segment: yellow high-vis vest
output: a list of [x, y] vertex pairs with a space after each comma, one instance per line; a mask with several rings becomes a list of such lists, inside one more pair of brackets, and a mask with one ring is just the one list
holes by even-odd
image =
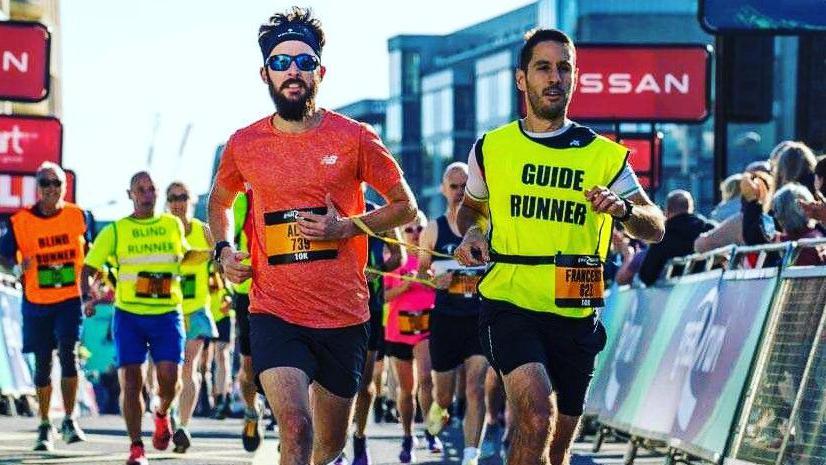
[[[595, 186], [610, 186], [624, 168], [628, 152], [626, 148], [595, 133], [588, 128], [575, 124], [560, 135], [546, 138], [530, 138], [516, 121], [486, 133], [477, 144], [477, 157], [488, 187], [491, 221], [490, 246], [493, 256], [526, 257], [539, 260], [560, 254], [583, 255], [597, 255], [604, 261], [609, 248], [613, 221], [610, 215], [594, 213], [584, 193]], [[555, 264], [518, 264], [495, 261], [479, 284], [479, 292], [484, 298], [509, 302], [524, 309], [577, 318], [591, 316], [593, 308], [578, 308], [560, 307], [555, 300], [556, 268]]]
[[116, 306], [132, 313], [148, 315], [161, 314], [180, 308], [183, 298], [180, 279], [180, 263], [186, 251], [185, 240], [181, 223], [178, 218], [170, 214], [162, 214], [151, 220], [136, 220], [130, 217], [123, 218], [114, 223], [115, 239], [115, 256], [118, 266], [118, 282], [116, 288]]
[[[249, 239], [247, 231], [253, 229], [247, 225], [251, 221], [252, 215], [250, 211], [251, 207], [248, 193], [238, 194], [233, 204], [233, 211], [235, 223], [235, 238], [236, 246], [239, 251], [249, 253], [250, 249], [249, 244]], [[234, 293], [249, 295], [252, 282], [252, 279], [248, 279], [239, 284], [230, 284]], [[247, 265], [251, 264], [251, 259], [247, 258], [241, 262]]]
[[[209, 261], [194, 265], [180, 265], [181, 282], [181, 286], [183, 297], [182, 309], [184, 314], [189, 314], [199, 309], [210, 309], [209, 275]], [[191, 221], [190, 233], [185, 237], [191, 248], [195, 250], [209, 250], [210, 246], [206, 234], [204, 224], [199, 220], [194, 217]]]

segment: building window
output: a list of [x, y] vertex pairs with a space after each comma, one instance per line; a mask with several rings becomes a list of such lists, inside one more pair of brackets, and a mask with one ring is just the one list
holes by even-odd
[[389, 93], [390, 97], [395, 97], [401, 95], [402, 83], [402, 52], [399, 50], [390, 51], [389, 58], [389, 65], [390, 67], [389, 72], [390, 84]]
[[403, 85], [403, 90], [405, 94], [417, 94], [420, 90], [420, 54], [413, 52], [406, 52], [403, 57], [403, 74], [404, 78]]
[[399, 143], [402, 139], [402, 105], [400, 99], [387, 104], [386, 117], [386, 133], [387, 141], [391, 143]]
[[428, 139], [438, 135], [450, 134], [453, 130], [453, 118], [454, 114], [453, 101], [453, 74], [451, 69], [425, 76], [422, 80], [422, 138]]
[[512, 57], [510, 51], [505, 51], [481, 59], [476, 62], [476, 126], [479, 134], [509, 121], [513, 112], [515, 85], [513, 76]]

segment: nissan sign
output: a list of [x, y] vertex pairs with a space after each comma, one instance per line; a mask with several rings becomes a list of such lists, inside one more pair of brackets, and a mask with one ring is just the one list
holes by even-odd
[[[35, 204], [38, 199], [37, 194], [37, 181], [34, 173], [28, 173], [24, 174], [16, 173], [0, 173], [0, 214], [11, 214], [23, 208], [29, 208]], [[65, 170], [67, 181], [65, 201], [75, 203], [75, 198], [76, 181], [74, 172], [70, 170]]]
[[35, 22], [7, 21], [0, 21], [0, 100], [4, 100], [28, 102], [38, 102], [46, 98], [49, 92], [50, 50], [50, 34], [46, 26]]
[[49, 161], [60, 164], [62, 159], [62, 124], [57, 118], [8, 115], [0, 115], [0, 172], [23, 173], [34, 173], [43, 161]]
[[711, 47], [706, 45], [601, 45], [579, 44], [577, 48], [576, 64], [579, 71], [577, 84], [570, 106], [568, 116], [574, 119], [589, 121], [635, 122], [698, 122], [708, 118], [709, 112], [711, 67]]

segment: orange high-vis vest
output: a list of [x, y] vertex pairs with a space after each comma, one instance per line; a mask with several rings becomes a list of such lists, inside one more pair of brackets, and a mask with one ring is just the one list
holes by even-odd
[[30, 302], [36, 304], [53, 304], [80, 296], [79, 284], [84, 260], [86, 220], [83, 210], [71, 203], [65, 203], [64, 207], [56, 215], [49, 217], [39, 217], [29, 209], [19, 211], [11, 217], [11, 223], [22, 263], [29, 262], [23, 273], [24, 296]]

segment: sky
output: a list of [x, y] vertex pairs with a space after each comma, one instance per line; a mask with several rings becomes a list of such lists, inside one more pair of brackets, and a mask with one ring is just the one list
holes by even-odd
[[[273, 106], [265, 86], [258, 77], [261, 57], [257, 42], [257, 29], [273, 12], [286, 10], [292, 3], [252, 0], [147, 0], [140, 2], [121, 0], [75, 0], [61, 2], [64, 148], [63, 165], [77, 172], [79, 205], [92, 210], [99, 219], [112, 219], [129, 214], [132, 208], [126, 194], [129, 179], [134, 172], [148, 168], [160, 190], [175, 178], [185, 181], [197, 195], [208, 191], [215, 148], [237, 130], [273, 112]], [[387, 98], [389, 81], [387, 39], [400, 34], [446, 34], [528, 4], [530, 0], [506, 0], [460, 1], [418, 0], [414, 2], [321, 0], [298, 5], [311, 7], [322, 22], [328, 40], [321, 59], [328, 70], [316, 100], [322, 108], [336, 108], [364, 98]], [[148, 155], [150, 146], [154, 148], [151, 160]]]

